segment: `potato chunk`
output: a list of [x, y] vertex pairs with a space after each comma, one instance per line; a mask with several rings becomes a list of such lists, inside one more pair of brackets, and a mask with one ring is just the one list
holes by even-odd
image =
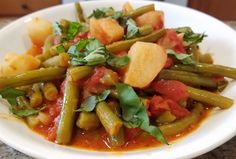
[[128, 53], [128, 55], [130, 58], [130, 63], [124, 77], [124, 83], [128, 84], [134, 87], [142, 88], [147, 86], [157, 75], [163, 67], [164, 66], [167, 59], [167, 55], [163, 48], [159, 45], [153, 43], [143, 42], [136, 42], [131, 48]]
[[123, 27], [120, 26], [116, 20], [109, 18], [105, 18], [99, 19], [91, 18], [90, 21], [90, 32], [91, 36], [95, 37], [96, 38], [104, 44], [108, 44], [118, 40], [122, 39], [123, 35], [124, 35], [124, 31]]
[[3, 59], [3, 62], [1, 68], [2, 76], [6, 76], [19, 74], [27, 71], [30, 70], [36, 69], [40, 67], [40, 63], [42, 63], [36, 58], [31, 55], [25, 54], [21, 55], [14, 53], [7, 53]]
[[38, 17], [34, 17], [27, 25], [27, 30], [30, 38], [33, 44], [37, 45], [38, 47], [42, 47], [46, 38], [51, 34], [52, 34], [52, 26], [51, 22], [48, 21], [44, 19]]
[[151, 25], [155, 31], [156, 30], [163, 28], [164, 22], [164, 17], [163, 19], [164, 13], [161, 11], [150, 11], [148, 12], [143, 14], [137, 17], [135, 20], [138, 26]]

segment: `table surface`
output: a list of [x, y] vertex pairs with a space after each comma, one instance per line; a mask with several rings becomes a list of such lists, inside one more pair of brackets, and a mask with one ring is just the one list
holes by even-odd
[[[236, 136], [229, 141], [217, 148], [211, 151], [196, 158], [194, 159], [236, 159]], [[33, 159], [33, 158], [22, 153], [8, 146], [0, 141], [0, 159]], [[17, 18], [0, 18], [0, 28], [15, 20]], [[236, 21], [226, 21], [228, 22], [224, 22], [236, 30]]]

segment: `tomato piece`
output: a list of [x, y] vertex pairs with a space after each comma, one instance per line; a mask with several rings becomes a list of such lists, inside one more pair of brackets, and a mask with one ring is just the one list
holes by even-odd
[[81, 32], [79, 33], [74, 37], [73, 42], [76, 43], [82, 39], [87, 39], [88, 37], [88, 32]]
[[219, 82], [224, 81], [224, 76], [219, 75], [215, 75], [213, 78], [213, 79], [215, 82]]
[[56, 45], [60, 44], [61, 37], [59, 35], [55, 35], [57, 36], [54, 36], [53, 41], [54, 45]]
[[152, 85], [154, 89], [154, 90], [168, 98], [169, 98], [175, 101], [178, 101], [182, 99], [186, 99], [189, 95], [187, 90], [187, 86], [181, 82], [174, 80], [161, 80], [154, 82]]
[[141, 130], [140, 128], [127, 128], [125, 127], [124, 131], [125, 129], [125, 139], [126, 141], [130, 141], [137, 137], [139, 134], [140, 136]]
[[164, 111], [169, 110], [170, 110], [169, 106], [166, 100], [165, 100], [160, 96], [155, 96], [157, 95], [153, 96], [151, 100], [150, 99], [149, 109], [152, 116], [157, 116], [161, 115]]
[[178, 103], [174, 101], [169, 99], [170, 100], [166, 100], [169, 106], [171, 113], [171, 114], [175, 115], [176, 119], [179, 119], [184, 117], [188, 115], [189, 115], [190, 112], [184, 107], [179, 105]]
[[168, 57], [165, 64], [164, 68], [168, 68], [172, 67], [174, 63], [172, 59], [173, 58]]
[[94, 72], [92, 76], [87, 80], [85, 81], [84, 88], [84, 97], [86, 97], [90, 95], [91, 93], [95, 93], [96, 94], [100, 93], [106, 89], [108, 89], [117, 82], [118, 82], [119, 78], [116, 72], [113, 71], [104, 67], [96, 67]]
[[185, 53], [185, 50], [183, 44], [183, 37], [176, 35], [178, 34], [174, 31], [176, 30], [171, 29], [167, 29], [165, 36], [163, 37], [159, 40], [158, 39], [158, 44], [166, 48], [167, 49], [171, 49], [179, 53]]

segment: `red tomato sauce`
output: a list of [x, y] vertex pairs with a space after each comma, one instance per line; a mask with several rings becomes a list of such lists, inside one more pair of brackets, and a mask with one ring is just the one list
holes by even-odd
[[[127, 151], [140, 149], [144, 149], [153, 148], [161, 146], [160, 142], [158, 141], [153, 137], [146, 133], [142, 132], [137, 136], [128, 141], [124, 142], [126, 143], [120, 147], [115, 148], [111, 148], [109, 144], [109, 140], [108, 135], [105, 131], [105, 129], [101, 127], [100, 129], [90, 131], [86, 131], [75, 128], [71, 144], [70, 146], [73, 147], [90, 150], [97, 151]], [[207, 108], [201, 115], [198, 122], [185, 129], [184, 131], [176, 135], [172, 136], [167, 136], [167, 140], [168, 140], [170, 144], [171, 142], [186, 136], [193, 132], [194, 132], [207, 117], [212, 109]], [[51, 134], [54, 138], [54, 140], [50, 140], [53, 141], [55, 140], [56, 129], [55, 128], [55, 124], [57, 120], [56, 116], [49, 126], [44, 126], [40, 125], [34, 128], [33, 130], [48, 139], [50, 139]], [[56, 107], [61, 107], [58, 101], [52, 105]], [[59, 98], [60, 101], [63, 98]], [[52, 134], [54, 133], [54, 137]]]

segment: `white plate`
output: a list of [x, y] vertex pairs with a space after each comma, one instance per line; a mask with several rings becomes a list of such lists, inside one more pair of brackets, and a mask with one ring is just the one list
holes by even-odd
[[[177, 158], [181, 159], [194, 157], [209, 151], [222, 144], [231, 138], [236, 134], [236, 127], [235, 123], [236, 119], [236, 108], [235, 105], [233, 107], [227, 110], [214, 112], [201, 126], [198, 130], [175, 143], [169, 146], [164, 146], [147, 150], [137, 151], [122, 153], [94, 152], [62, 146], [51, 143], [34, 133], [23, 124], [10, 120], [0, 120], [0, 138], [2, 141], [18, 150], [32, 156], [39, 158], [48, 158], [52, 159], [56, 158], [63, 159], [74, 159], [83, 158], [90, 159], [99, 158], [104, 159], [117, 158], [121, 159], [130, 157], [137, 159], [142, 159], [146, 158], [153, 159], [159, 158], [172, 159]], [[207, 15], [194, 10], [166, 3], [146, 1], [131, 1], [135, 8], [136, 7], [151, 3], [155, 3], [156, 9], [160, 9], [164, 11], [165, 15], [165, 26], [170, 27], [191, 26], [195, 32], [205, 32], [208, 36], [201, 46], [204, 51], [212, 52], [214, 58], [216, 63], [236, 67], [236, 32], [221, 22]], [[1, 59], [6, 52], [13, 51], [20, 53], [24, 52], [30, 45], [26, 32], [25, 26], [27, 21], [29, 21], [31, 17], [38, 16], [54, 21], [63, 18], [74, 20], [75, 18], [75, 10], [73, 4], [67, 4], [46, 9], [26, 16], [12, 23], [0, 31], [0, 57]], [[95, 8], [100, 7], [111, 6], [117, 9], [121, 9], [122, 4], [127, 0], [114, 0], [110, 1], [95, 1], [81, 2], [84, 9], [87, 15]], [[236, 83], [233, 81], [223, 93], [225, 96], [236, 99]], [[0, 112], [4, 112], [4, 107], [0, 106]]]

